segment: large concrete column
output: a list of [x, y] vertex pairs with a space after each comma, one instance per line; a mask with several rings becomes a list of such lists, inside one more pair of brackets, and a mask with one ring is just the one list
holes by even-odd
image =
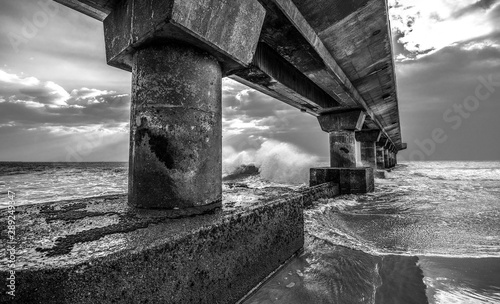
[[370, 167], [376, 170], [377, 166], [376, 143], [380, 139], [381, 133], [379, 130], [363, 130], [356, 133], [356, 140], [360, 142], [361, 158], [361, 165], [364, 167]]
[[350, 111], [340, 112], [319, 116], [318, 119], [322, 130], [329, 133], [330, 147], [330, 168], [311, 168], [310, 175], [310, 185], [313, 186], [324, 183], [331, 182], [335, 183], [339, 185], [340, 193], [344, 194], [365, 193], [373, 191], [374, 187], [373, 167], [358, 167], [359, 152], [360, 146], [356, 139], [356, 132], [362, 128], [365, 118], [365, 114], [359, 110], [352, 110]]
[[210, 205], [220, 205], [222, 192], [221, 140], [222, 134], [221, 98], [222, 72], [218, 61], [208, 53], [192, 46], [174, 41], [168, 41], [161, 44], [147, 47], [136, 52], [133, 59], [133, 68], [129, 178], [129, 204], [142, 208], [164, 208], [168, 209], [200, 207]]
[[177, 209], [176, 215], [189, 215], [206, 211], [221, 205], [222, 176], [221, 163], [221, 76], [235, 70], [245, 68], [252, 62], [265, 18], [266, 11], [257, 0], [214, 0], [209, 2], [192, 0], [181, 1], [165, 0], [119, 0], [104, 21], [107, 64], [133, 72], [131, 118], [130, 165], [129, 178], [129, 205], [141, 208]]

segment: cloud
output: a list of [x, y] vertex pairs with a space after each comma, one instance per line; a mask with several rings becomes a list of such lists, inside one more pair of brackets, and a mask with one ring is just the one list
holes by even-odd
[[23, 77], [0, 70], [0, 88], [2, 96], [11, 95], [10, 98], [23, 100], [48, 105], [67, 105], [65, 101], [71, 96], [60, 86], [51, 81], [43, 82], [34, 77]]
[[496, 31], [500, 22], [498, 11], [500, 8], [499, 1], [483, 0], [478, 1], [472, 0], [457, 1], [439, 0], [390, 0], [391, 25], [395, 35], [397, 53], [396, 57], [398, 61], [412, 60], [424, 57], [434, 53], [446, 47], [454, 44], [484, 36], [490, 35]]
[[62, 86], [50, 81], [41, 81], [34, 77], [23, 77], [0, 70], [0, 95], [3, 101], [0, 105], [0, 124], [13, 124], [29, 128], [36, 125], [51, 126], [84, 126], [93, 124], [116, 123], [128, 123], [130, 96], [110, 91], [85, 88], [75, 89], [69, 94]]

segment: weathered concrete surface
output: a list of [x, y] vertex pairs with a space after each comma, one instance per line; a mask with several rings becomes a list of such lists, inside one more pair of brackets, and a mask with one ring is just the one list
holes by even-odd
[[322, 130], [328, 132], [348, 130], [352, 131], [357, 130], [361, 130], [365, 120], [366, 116], [364, 112], [359, 110], [355, 110], [351, 111], [344, 111], [326, 114], [324, 114], [318, 117], [318, 121]]
[[[179, 303], [234, 303], [303, 246], [303, 207], [315, 199], [332, 197], [338, 194], [338, 189], [330, 183], [298, 192], [285, 188], [255, 189], [236, 188], [225, 191], [222, 209], [204, 215], [187, 218], [175, 218], [182, 215], [176, 210], [170, 211], [134, 209], [125, 204], [126, 194], [18, 207], [16, 211], [17, 260], [16, 265], [16, 296], [12, 303]], [[0, 258], [0, 277], [7, 278], [7, 261], [4, 253]], [[3, 240], [7, 235], [5, 210], [0, 212], [0, 226]], [[1, 284], [0, 302], [7, 303], [10, 298], [5, 292], [6, 284]]]
[[390, 151], [387, 149], [385, 149], [384, 152], [384, 160], [385, 168], [389, 168], [391, 167], [390, 160]]
[[162, 45], [153, 46], [137, 51], [134, 57], [132, 92], [129, 176], [129, 204], [142, 208], [163, 208], [168, 209], [198, 207], [220, 207], [222, 192], [222, 125], [221, 96], [222, 77], [220, 65], [214, 57], [205, 52], [194, 47], [173, 42], [163, 42]]
[[300, 71], [269, 46], [261, 41], [257, 47], [254, 58], [251, 65], [245, 69], [235, 71], [235, 75], [230, 75], [229, 77], [248, 86], [264, 93], [310, 114], [318, 116], [317, 109], [322, 108], [340, 107], [340, 103], [335, 99], [326, 93]]
[[351, 131], [338, 131], [329, 133], [330, 151], [330, 166], [340, 168], [355, 168], [357, 165], [357, 143], [355, 137], [355, 132]]
[[318, 185], [329, 182], [340, 185], [340, 194], [358, 194], [372, 192], [374, 191], [374, 173], [373, 168], [367, 167], [363, 168], [310, 168], [310, 186]]
[[385, 158], [384, 153], [385, 149], [382, 147], [376, 146], [376, 151], [377, 165], [377, 169], [379, 169], [381, 170], [385, 169]]
[[147, 0], [124, 0], [117, 3], [109, 15], [104, 21], [106, 48], [108, 63], [113, 66], [131, 71], [131, 58], [137, 49], [141, 48], [153, 41], [165, 39], [172, 39], [181, 41], [191, 44], [207, 51], [217, 58], [221, 62], [224, 71], [247, 66], [252, 61], [265, 15], [265, 9], [255, 0]]
[[360, 143], [361, 165], [364, 167], [370, 167], [375, 170], [377, 167], [376, 144], [379, 140], [381, 136], [381, 132], [378, 130], [364, 130], [356, 132], [356, 140]]

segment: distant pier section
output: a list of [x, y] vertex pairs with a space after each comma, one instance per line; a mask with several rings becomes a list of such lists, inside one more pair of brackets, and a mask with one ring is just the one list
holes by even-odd
[[[103, 22], [107, 61], [109, 65], [131, 72], [132, 76], [128, 197], [116, 199], [112, 203], [127, 205], [120, 213], [109, 211], [121, 221], [95, 231], [135, 240], [146, 239], [154, 243], [116, 250], [111, 255], [93, 256], [79, 264], [65, 263], [49, 265], [54, 256], [77, 257], [73, 245], [64, 247], [67, 238], [84, 245], [90, 240], [105, 243], [99, 233], [87, 233], [81, 242], [69, 232], [37, 249], [37, 260], [19, 270], [20, 281], [30, 284], [19, 288], [40, 299], [76, 303], [94, 303], [96, 289], [74, 289], [87, 280], [99, 285], [98, 294], [101, 303], [114, 303], [134, 299], [145, 304], [148, 298], [169, 303], [233, 303], [303, 247], [303, 208], [311, 199], [311, 193], [322, 198], [340, 194], [373, 192], [375, 172], [396, 166], [398, 151], [406, 149], [401, 134], [387, 0], [56, 0], [60, 3]], [[307, 114], [316, 116], [321, 129], [330, 135], [330, 167], [311, 168], [310, 191], [287, 199], [261, 200], [260, 204], [243, 215], [240, 211], [225, 212], [212, 222], [188, 217], [226, 208], [222, 199], [222, 77], [228, 77], [288, 104]], [[78, 216], [88, 217], [95, 203], [86, 199], [77, 205]], [[63, 288], [53, 296], [40, 288], [61, 281]], [[58, 218], [59, 210], [74, 210], [74, 203], [64, 203], [56, 209], [49, 207], [51, 216]], [[237, 249], [246, 237], [258, 253]], [[44, 227], [48, 224], [44, 211], [38, 210], [35, 219]], [[174, 225], [182, 234], [156, 238], [158, 233], [167, 235]], [[198, 239], [201, 231], [210, 238]]]

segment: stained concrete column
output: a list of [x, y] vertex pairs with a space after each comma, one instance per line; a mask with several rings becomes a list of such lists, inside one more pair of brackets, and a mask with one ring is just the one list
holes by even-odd
[[119, 0], [104, 21], [106, 52], [108, 64], [133, 73], [132, 93], [129, 186], [129, 205], [141, 208], [179, 209], [174, 213], [182, 216], [205, 211], [220, 206], [222, 187], [221, 174], [221, 78], [232, 71], [244, 68], [251, 64], [258, 43], [266, 12], [257, 0], [213, 0], [208, 6], [206, 1]]
[[186, 209], [220, 205], [222, 189], [221, 176], [222, 172], [221, 159], [222, 130], [221, 101], [222, 73], [218, 61], [206, 52], [192, 46], [173, 41], [138, 50], [133, 56], [133, 67], [129, 185], [129, 204], [137, 207], [146, 208]]
[[356, 132], [356, 140], [360, 142], [361, 158], [361, 165], [364, 167], [370, 167], [376, 170], [377, 166], [376, 147], [376, 142], [380, 140], [381, 132], [378, 130], [364, 130]]
[[357, 148], [355, 131], [360, 130], [364, 122], [365, 115], [361, 110], [356, 110], [319, 116], [318, 119], [322, 130], [329, 133], [330, 149], [330, 166], [336, 168], [353, 168], [357, 167]]
[[338, 168], [355, 168], [357, 165], [356, 156], [357, 152], [356, 147], [355, 131], [333, 131], [329, 133], [330, 149], [330, 166]]
[[376, 146], [377, 168], [377, 169], [381, 170], [385, 169], [384, 151], [385, 150], [384, 147]]

